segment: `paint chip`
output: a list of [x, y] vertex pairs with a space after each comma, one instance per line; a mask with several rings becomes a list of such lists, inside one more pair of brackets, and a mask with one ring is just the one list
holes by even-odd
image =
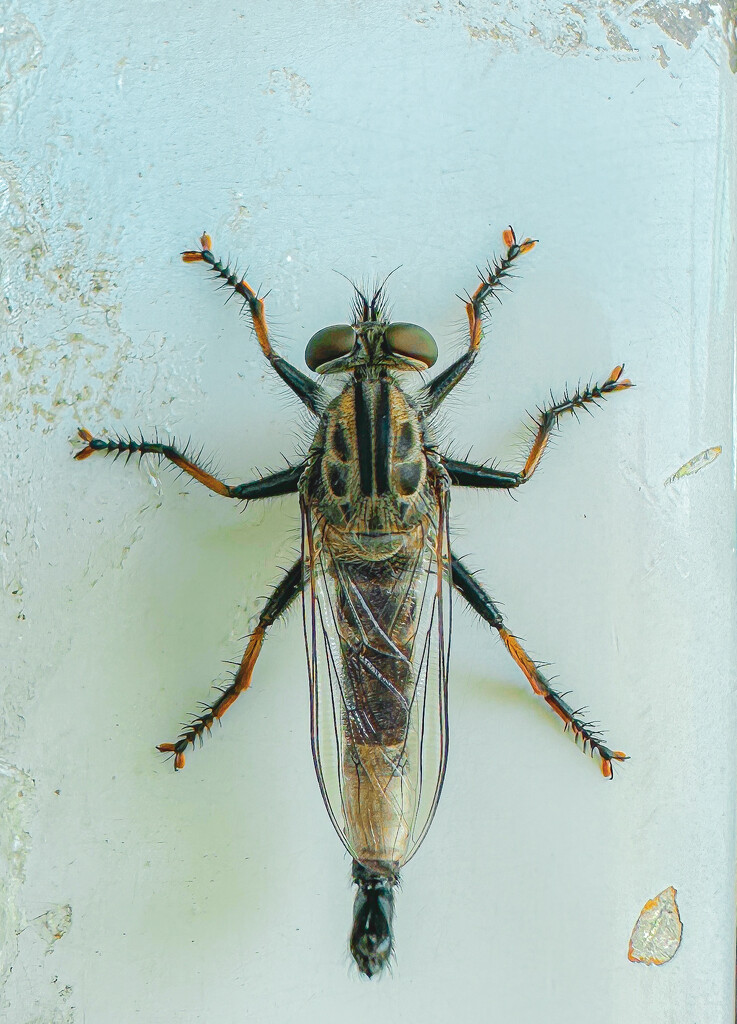
[[146, 480], [156, 491], [160, 495], [162, 491], [160, 460], [156, 455], [146, 454], [139, 459], [139, 467], [141, 472]]
[[667, 478], [664, 482], [665, 486], [685, 476], [691, 475], [699, 471], [716, 460], [722, 451], [722, 446], [716, 446], [706, 449], [695, 456], [683, 465], [672, 475]]
[[661, 965], [672, 959], [679, 947], [682, 935], [682, 926], [676, 901], [676, 889], [671, 886], [661, 892], [654, 898], [647, 901], [642, 910], [632, 933], [629, 944], [628, 957], [630, 961], [652, 965]]
[[32, 920], [31, 924], [36, 932], [50, 947], [65, 935], [71, 926], [72, 920], [72, 908], [68, 904], [54, 906], [45, 913]]

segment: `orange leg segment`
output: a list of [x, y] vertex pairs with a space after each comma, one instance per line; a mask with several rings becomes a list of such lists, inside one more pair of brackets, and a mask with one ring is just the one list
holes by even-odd
[[599, 758], [603, 775], [607, 778], [613, 778], [613, 762], [623, 762], [628, 756], [621, 751], [613, 750], [605, 744], [599, 732], [581, 718], [581, 709], [576, 710], [567, 703], [563, 695], [554, 690], [539, 668], [526, 652], [517, 638], [509, 632], [498, 609], [476, 578], [465, 566], [461, 560], [453, 555], [451, 559], [453, 584], [468, 603], [490, 626], [497, 630], [506, 648], [527, 679], [535, 694], [541, 697], [563, 722], [566, 729], [572, 732], [576, 741], [580, 740], [584, 750]]
[[73, 456], [78, 460], [83, 460], [98, 452], [105, 454], [114, 453], [116, 458], [125, 453], [127, 462], [132, 456], [153, 455], [170, 462], [182, 471], [217, 494], [238, 500], [250, 500], [297, 492], [299, 479], [304, 469], [304, 463], [259, 478], [255, 480], [235, 485], [229, 485], [215, 477], [198, 461], [201, 453], [193, 457], [187, 454], [187, 446], [184, 451], [179, 451], [173, 444], [135, 440], [129, 436], [105, 439], [95, 438], [87, 429], [78, 429], [78, 435], [87, 445]]
[[601, 384], [590, 385], [582, 389], [578, 389], [573, 395], [565, 394], [563, 400], [538, 410], [538, 416], [533, 418], [536, 431], [526, 462], [519, 476], [519, 483], [524, 483], [530, 478], [540, 462], [551, 435], [561, 416], [567, 413], [576, 413], [580, 408], [590, 411], [589, 406], [598, 404], [601, 399], [612, 393], [628, 389], [634, 386], [631, 380], [622, 378], [624, 366], [619, 364], [611, 372], [608, 378]]
[[302, 561], [300, 557], [285, 575], [277, 586], [264, 607], [256, 627], [251, 635], [240, 665], [231, 683], [212, 704], [206, 705], [202, 713], [194, 717], [190, 724], [183, 730], [176, 742], [159, 744], [157, 748], [161, 752], [173, 754], [175, 771], [185, 767], [185, 753], [188, 747], [203, 737], [204, 733], [210, 731], [214, 722], [220, 719], [240, 695], [250, 686], [255, 665], [260, 653], [267, 630], [288, 608], [301, 591], [303, 586]]
[[485, 304], [494, 294], [498, 299], [498, 292], [504, 285], [505, 278], [510, 277], [512, 264], [521, 256], [534, 247], [536, 240], [528, 238], [518, 243], [513, 229], [509, 227], [502, 235], [506, 249], [505, 255], [489, 264], [484, 270], [479, 270], [480, 282], [473, 294], [467, 296], [465, 306], [469, 329], [469, 346], [467, 351], [449, 367], [436, 376], [424, 389], [423, 410], [427, 416], [434, 412], [474, 364], [482, 339]]
[[263, 353], [279, 376], [294, 392], [313, 414], [319, 415], [325, 402], [323, 388], [274, 351], [270, 339], [264, 312], [264, 301], [248, 283], [226, 264], [215, 257], [211, 249], [212, 241], [209, 235], [205, 233], [200, 238], [200, 249], [182, 252], [183, 261], [189, 263], [203, 262], [223, 280], [225, 286], [231, 287], [243, 300], [249, 312], [257, 340]]
[[560, 417], [569, 412], [575, 415], [580, 408], [590, 412], [589, 406], [598, 404], [599, 400], [617, 391], [625, 390], [634, 386], [630, 379], [621, 379], [624, 367], [620, 365], [615, 367], [607, 379], [601, 384], [590, 385], [571, 394], [566, 393], [563, 399], [539, 410], [533, 421], [535, 432], [528, 456], [521, 471], [515, 472], [499, 470], [491, 466], [444, 458], [443, 462], [452, 483], [461, 486], [481, 488], [501, 488], [509, 490], [519, 487], [530, 479], [539, 464], [547, 445]]
[[476, 351], [480, 345], [482, 334], [482, 316], [484, 304], [490, 296], [498, 291], [504, 280], [509, 274], [512, 263], [520, 256], [531, 250], [536, 244], [537, 240], [526, 238], [522, 243], [517, 243], [515, 234], [511, 226], [503, 233], [503, 239], [507, 250], [505, 256], [488, 266], [485, 271], [480, 272], [480, 283], [466, 303], [466, 309], [469, 325], [469, 351]]
[[580, 713], [571, 707], [558, 692], [554, 691], [539, 669], [522, 647], [518, 639], [502, 626], [497, 629], [506, 648], [527, 679], [536, 695], [541, 696], [563, 722], [566, 730], [570, 729], [577, 741], [581, 738], [583, 750], [590, 750], [592, 756], [597, 754], [600, 760], [602, 774], [607, 778], [613, 778], [613, 761], [623, 762], [628, 756], [621, 751], [614, 751], [604, 744], [599, 734], [579, 717]]

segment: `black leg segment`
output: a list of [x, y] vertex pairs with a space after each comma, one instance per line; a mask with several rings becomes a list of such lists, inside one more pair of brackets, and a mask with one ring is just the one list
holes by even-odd
[[96, 452], [105, 454], [126, 455], [126, 462], [134, 455], [141, 457], [150, 454], [169, 461], [183, 472], [218, 494], [239, 500], [251, 500], [293, 493], [297, 493], [299, 480], [305, 467], [302, 463], [239, 485], [229, 485], [211, 474], [198, 461], [199, 456], [191, 457], [186, 450], [180, 452], [173, 444], [157, 442], [146, 442], [143, 438], [135, 440], [129, 436], [106, 439], [94, 438], [88, 430], [80, 429], [78, 433], [81, 439], [86, 442], [86, 447], [74, 455], [75, 459], [84, 460]]
[[243, 277], [239, 277], [235, 271], [214, 256], [211, 250], [212, 241], [208, 234], [203, 234], [200, 240], [201, 249], [182, 253], [182, 257], [185, 262], [203, 262], [223, 280], [225, 286], [230, 286], [244, 301], [244, 308], [248, 309], [256, 337], [264, 355], [269, 361], [275, 371], [314, 415], [319, 415], [325, 400], [323, 388], [274, 351], [270, 339], [264, 312], [264, 301], [250, 286]]
[[239, 485], [231, 487], [232, 497], [243, 500], [250, 500], [297, 493], [300, 478], [305, 468], [304, 464], [299, 464], [285, 469]]
[[534, 692], [543, 699], [562, 720], [566, 730], [570, 729], [576, 739], [581, 739], [583, 749], [599, 757], [603, 775], [607, 778], [613, 778], [613, 761], [624, 761], [627, 755], [620, 751], [613, 750], [604, 744], [600, 733], [580, 717], [582, 709], [576, 710], [567, 703], [563, 695], [554, 690], [533, 660], [526, 653], [517, 637], [509, 632], [498, 609], [490, 597], [459, 559], [453, 554], [451, 560], [452, 580], [454, 586], [474, 610], [493, 628], [497, 630], [506, 648], [526, 677]]
[[212, 704], [205, 705], [202, 714], [195, 717], [174, 743], [163, 743], [158, 746], [159, 751], [173, 754], [175, 770], [179, 770], [185, 766], [185, 752], [190, 744], [202, 737], [205, 731], [209, 732], [215, 720], [221, 718], [241, 693], [250, 686], [254, 668], [262, 647], [266, 631], [280, 617], [284, 614], [303, 589], [303, 561], [300, 557], [278, 583], [265, 605], [259, 617], [258, 623], [250, 637], [249, 642], [233, 681]]
[[502, 615], [490, 597], [477, 581], [475, 577], [456, 556], [452, 554], [451, 561], [452, 579], [453, 585], [464, 598], [471, 607], [475, 611], [492, 627], [498, 629], [502, 628], [504, 624]]
[[590, 405], [596, 405], [610, 394], [631, 388], [633, 382], [622, 377], [624, 366], [620, 365], [614, 368], [608, 378], [602, 383], [580, 388], [572, 394], [566, 393], [563, 398], [539, 409], [533, 420], [534, 436], [525, 464], [520, 472], [506, 472], [482, 465], [444, 458], [443, 462], [453, 484], [467, 487], [512, 489], [520, 486], [530, 479], [541, 460], [553, 431], [557, 428], [560, 418], [567, 413], [577, 414], [582, 408], [590, 412]]
[[469, 347], [466, 353], [438, 375], [424, 388], [421, 404], [426, 416], [434, 412], [474, 364], [481, 343], [483, 316], [487, 301], [494, 295], [498, 298], [498, 292], [505, 278], [509, 277], [512, 264], [521, 255], [529, 251], [536, 244], [534, 240], [528, 238], [518, 244], [514, 232], [510, 226], [504, 233], [503, 237], [507, 250], [505, 256], [489, 264], [484, 271], [479, 270], [480, 283], [465, 305], [469, 328]]
[[524, 480], [521, 474], [512, 472], [500, 471], [490, 467], [449, 459], [443, 459], [443, 464], [449, 475], [453, 485], [472, 487], [511, 489], [519, 486]]

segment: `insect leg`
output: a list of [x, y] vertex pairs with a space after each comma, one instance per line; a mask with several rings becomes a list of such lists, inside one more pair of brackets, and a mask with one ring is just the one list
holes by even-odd
[[628, 389], [634, 386], [629, 379], [620, 379], [625, 366], [619, 365], [614, 368], [607, 379], [601, 384], [590, 385], [576, 391], [571, 395], [566, 392], [562, 400], [540, 408], [533, 420], [535, 433], [526, 462], [520, 472], [504, 472], [485, 466], [444, 458], [443, 463], [453, 484], [470, 487], [513, 489], [527, 482], [537, 467], [560, 417], [567, 413], [576, 413], [580, 408], [589, 411], [589, 405], [597, 405], [600, 400], [615, 392]]
[[200, 250], [182, 252], [182, 257], [185, 262], [204, 262], [238, 294], [244, 299], [244, 307], [248, 308], [256, 337], [263, 353], [277, 373], [313, 414], [319, 415], [324, 402], [324, 393], [321, 387], [282, 357], [276, 354], [271, 344], [264, 314], [264, 301], [248, 284], [244, 278], [237, 277], [235, 271], [215, 257], [210, 248], [212, 243], [210, 236], [204, 233], [200, 240]]
[[465, 305], [469, 326], [469, 347], [466, 353], [434, 378], [425, 388], [421, 401], [424, 412], [428, 415], [436, 410], [454, 387], [458, 384], [472, 366], [475, 361], [481, 342], [485, 304], [492, 295], [498, 296], [498, 291], [503, 285], [504, 278], [510, 276], [510, 269], [514, 261], [521, 255], [529, 251], [536, 244], [535, 240], [527, 238], [518, 244], [513, 230], [510, 226], [503, 234], [504, 242], [507, 247], [506, 255], [488, 265], [485, 270], [480, 271], [480, 283], [472, 295], [468, 295]]
[[116, 457], [125, 453], [127, 457], [151, 454], [167, 460], [211, 490], [221, 495], [241, 500], [250, 500], [297, 492], [299, 479], [304, 469], [304, 463], [265, 476], [255, 480], [235, 485], [228, 485], [211, 474], [193, 458], [180, 451], [173, 445], [156, 442], [137, 441], [130, 437], [124, 438], [103, 439], [95, 438], [84, 428], [78, 431], [81, 439], [86, 442], [86, 447], [74, 455], [75, 459], [84, 460], [97, 451], [106, 454], [115, 453]]
[[209, 732], [215, 720], [220, 719], [241, 693], [250, 686], [254, 668], [260, 652], [267, 629], [284, 614], [303, 588], [303, 562], [300, 557], [292, 566], [278, 584], [264, 606], [232, 683], [220, 695], [201, 715], [196, 716], [180, 735], [176, 742], [159, 744], [157, 750], [174, 753], [174, 764], [176, 771], [184, 767], [187, 747], [203, 736], [205, 731]]
[[570, 729], [576, 739], [581, 739], [583, 748], [600, 757], [603, 776], [613, 778], [613, 761], [624, 761], [627, 756], [623, 752], [612, 750], [603, 743], [601, 735], [580, 717], [580, 710], [576, 710], [567, 703], [563, 695], [553, 689], [538, 667], [524, 650], [518, 639], [509, 632], [498, 609], [474, 576], [455, 555], [451, 558], [453, 585], [468, 603], [491, 627], [497, 630], [507, 650], [524, 674], [536, 695], [541, 696], [564, 723], [566, 730]]

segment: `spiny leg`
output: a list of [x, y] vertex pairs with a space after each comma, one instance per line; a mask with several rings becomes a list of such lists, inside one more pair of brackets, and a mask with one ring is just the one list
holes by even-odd
[[256, 337], [263, 353], [277, 373], [313, 414], [319, 415], [325, 402], [324, 391], [320, 386], [275, 352], [270, 341], [264, 313], [264, 301], [248, 284], [244, 278], [239, 278], [229, 265], [223, 263], [215, 257], [211, 250], [212, 241], [209, 235], [205, 233], [200, 238], [200, 250], [182, 252], [182, 257], [185, 262], [204, 262], [238, 294], [244, 299], [244, 305], [248, 307]]
[[476, 612], [493, 628], [497, 630], [507, 650], [524, 674], [536, 694], [543, 698], [564, 723], [566, 730], [570, 729], [576, 740], [581, 739], [584, 752], [588, 748], [592, 755], [597, 754], [601, 760], [601, 771], [606, 778], [613, 778], [613, 761], [624, 761], [627, 756], [622, 752], [611, 749], [603, 743], [601, 735], [580, 717], [581, 711], [573, 708], [565, 701], [564, 696], [553, 689], [538, 667], [524, 650], [518, 639], [509, 632], [504, 623], [503, 617], [492, 600], [473, 575], [456, 556], [451, 556], [453, 585]]
[[442, 460], [453, 484], [471, 487], [512, 489], [520, 486], [530, 479], [538, 465], [560, 417], [567, 413], [576, 414], [580, 408], [590, 412], [589, 405], [597, 405], [600, 400], [615, 392], [629, 389], [635, 385], [628, 379], [622, 379], [623, 364], [614, 368], [608, 378], [601, 384], [589, 385], [583, 389], [578, 389], [573, 395], [565, 394], [562, 400], [540, 408], [533, 420], [535, 435], [523, 469], [519, 472], [505, 472], [486, 466], [449, 459]]
[[466, 353], [434, 378], [424, 389], [422, 401], [423, 410], [427, 416], [434, 412], [470, 369], [475, 361], [481, 342], [485, 304], [493, 294], [498, 298], [497, 292], [503, 285], [504, 279], [510, 276], [510, 268], [516, 259], [534, 247], [537, 241], [527, 238], [522, 243], [517, 243], [515, 234], [511, 226], [502, 234], [507, 251], [505, 256], [489, 264], [484, 271], [479, 271], [480, 283], [473, 294], [468, 296], [465, 306], [469, 325], [469, 347]]
[[214, 492], [224, 496], [241, 500], [250, 500], [297, 492], [299, 479], [304, 469], [304, 463], [299, 464], [255, 480], [235, 485], [228, 485], [211, 474], [193, 458], [178, 450], [174, 445], [155, 442], [137, 441], [130, 437], [124, 438], [103, 439], [95, 438], [86, 429], [78, 429], [79, 437], [86, 442], [86, 447], [74, 455], [75, 459], [84, 460], [96, 452], [107, 454], [115, 453], [116, 458], [123, 454], [127, 455], [126, 461], [133, 455], [143, 456], [151, 454], [167, 460]]
[[292, 566], [274, 589], [259, 617], [258, 623], [251, 636], [240, 665], [231, 683], [211, 705], [206, 705], [202, 714], [195, 717], [189, 726], [184, 729], [176, 742], [159, 744], [157, 749], [162, 752], [173, 752], [175, 770], [183, 769], [185, 762], [185, 752], [188, 746], [203, 736], [204, 731], [209, 732], [215, 720], [219, 720], [242, 692], [250, 686], [253, 672], [267, 630], [275, 620], [284, 614], [303, 588], [303, 562], [300, 557]]

